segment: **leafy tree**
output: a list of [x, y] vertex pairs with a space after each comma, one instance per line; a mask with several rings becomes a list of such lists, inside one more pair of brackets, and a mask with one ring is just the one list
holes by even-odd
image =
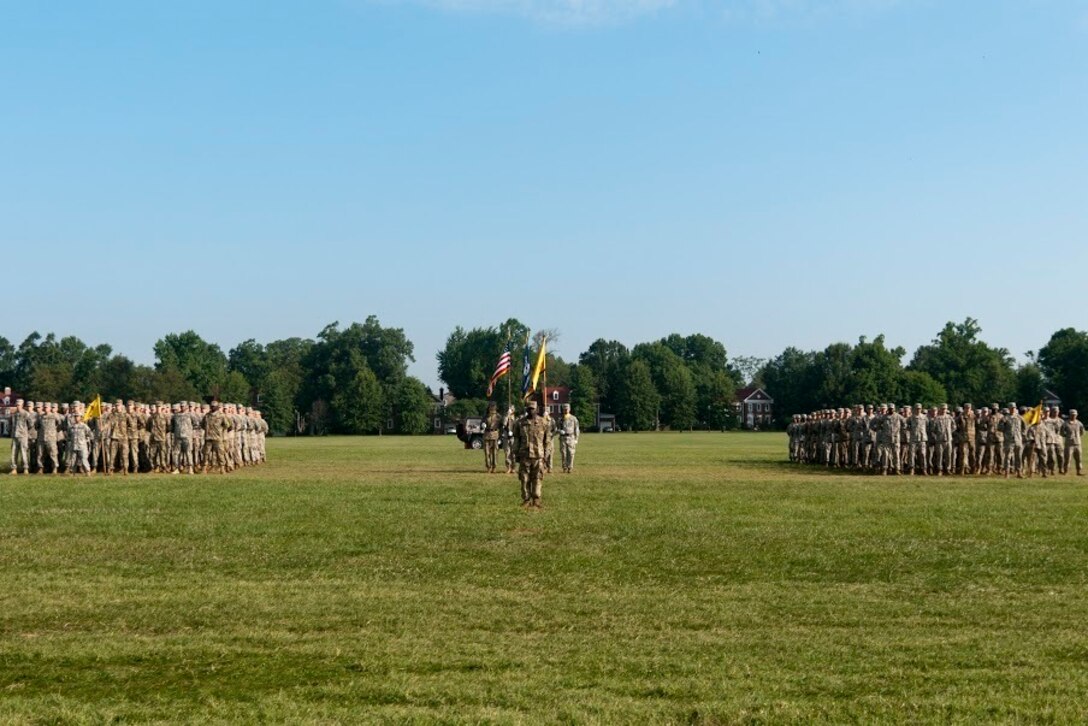
[[1036, 404], [1045, 397], [1045, 381], [1039, 364], [1032, 360], [1019, 367], [1016, 372], [1015, 400], [1029, 406]]
[[962, 324], [947, 323], [930, 345], [919, 347], [908, 369], [927, 373], [944, 387], [948, 396], [948, 402], [957, 405], [967, 402], [977, 403], [992, 400], [1006, 401], [1015, 387], [1013, 360], [1006, 349], [991, 347], [979, 339], [981, 329], [976, 320], [968, 317]]
[[761, 375], [768, 362], [768, 359], [751, 356], [739, 356], [732, 359], [730, 363], [731, 374], [737, 387], [751, 386], [763, 388], [764, 382]]
[[584, 430], [596, 426], [596, 408], [598, 395], [595, 378], [592, 370], [587, 366], [575, 363], [571, 368], [570, 378], [571, 400], [571, 411], [579, 419], [580, 425]]
[[16, 350], [14, 346], [7, 338], [0, 336], [0, 389], [6, 386], [13, 387], [14, 383], [16, 364]]
[[668, 366], [662, 373], [662, 384], [660, 388], [661, 402], [661, 420], [673, 430], [689, 430], [694, 427], [696, 408], [696, 391], [692, 375], [687, 367], [682, 364]]
[[764, 377], [767, 392], [775, 401], [776, 418], [780, 427], [788, 423], [792, 414], [798, 412], [807, 412], [818, 408], [815, 396], [816, 387], [818, 383], [814, 374], [816, 353], [804, 352], [794, 347], [788, 347], [778, 356], [770, 361], [764, 369]]
[[579, 363], [589, 368], [594, 376], [602, 409], [606, 412], [618, 412], [618, 391], [623, 382], [623, 372], [630, 357], [630, 351], [620, 342], [597, 339], [579, 358]]
[[1041, 370], [1053, 390], [1062, 400], [1064, 406], [1068, 408], [1088, 408], [1088, 332], [1080, 331], [1070, 328], [1064, 328], [1055, 332], [1044, 347], [1039, 350], [1037, 359]]
[[430, 393], [424, 384], [414, 377], [407, 377], [396, 385], [392, 391], [394, 418], [396, 425], [396, 432], [404, 434], [422, 434], [428, 432], [431, 428], [431, 417], [434, 405]]
[[907, 370], [902, 372], [899, 389], [899, 401], [892, 400], [887, 402], [910, 405], [921, 402], [926, 408], [948, 402], [947, 395], [944, 387], [927, 373], [920, 371]]
[[[505, 400], [509, 403], [520, 401], [522, 368], [524, 360], [524, 343], [529, 331], [527, 327], [515, 319], [509, 319], [497, 328], [477, 328], [467, 331], [459, 326], [451, 333], [444, 348], [437, 355], [439, 377], [446, 385], [450, 393], [457, 398], [481, 398], [485, 396], [490, 378], [501, 355], [507, 345], [511, 348], [512, 367], [509, 374], [513, 401], [506, 400], [507, 383], [503, 381], [494, 395], [495, 400]], [[549, 368], [549, 385], [563, 385], [556, 381], [555, 375]]]
[[[307, 348], [301, 362], [305, 375], [299, 390], [298, 401], [300, 410], [310, 410], [311, 430], [320, 431], [331, 423], [334, 430], [344, 433], [379, 432], [384, 429], [391, 412], [391, 392], [406, 376], [408, 362], [412, 360], [413, 347], [401, 329], [383, 328], [375, 316], [370, 316], [364, 324], [355, 323], [342, 330], [336, 322], [327, 326], [318, 336], [318, 340]], [[378, 391], [373, 390], [371, 382], [377, 383]], [[347, 405], [352, 406], [350, 411], [340, 408]]]
[[382, 388], [376, 375], [367, 365], [357, 370], [352, 379], [337, 389], [332, 399], [331, 404], [340, 431], [351, 434], [360, 434], [380, 432], [384, 424], [384, 402]]
[[843, 400], [836, 405], [850, 405], [872, 403], [897, 398], [899, 391], [903, 370], [901, 360], [906, 351], [901, 347], [889, 349], [885, 344], [885, 337], [882, 333], [870, 342], [864, 335], [852, 349], [851, 374], [850, 384]]
[[655, 427], [661, 400], [651, 377], [650, 368], [643, 359], [632, 359], [624, 366], [620, 380], [616, 386], [617, 416], [626, 428], [637, 431], [650, 430]]
[[227, 374], [227, 358], [218, 345], [205, 341], [198, 335], [193, 330], [178, 334], [168, 334], [154, 344], [154, 352], [156, 359], [155, 367], [159, 370], [175, 369], [198, 391], [204, 394], [214, 394], [219, 393]]
[[733, 377], [723, 371], [707, 371], [695, 377], [695, 416], [700, 426], [712, 430], [725, 430], [733, 425], [735, 417], [732, 405], [735, 393]]

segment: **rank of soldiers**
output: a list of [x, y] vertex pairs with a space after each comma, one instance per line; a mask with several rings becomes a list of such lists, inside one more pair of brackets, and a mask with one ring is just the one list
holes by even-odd
[[1075, 409], [1064, 418], [1057, 407], [1021, 411], [1014, 402], [1002, 407], [998, 403], [976, 410], [968, 403], [951, 413], [947, 404], [926, 409], [920, 404], [898, 408], [894, 404], [826, 410], [794, 415], [787, 429], [789, 440], [789, 459], [794, 462], [887, 474], [948, 476], [955, 475], [1051, 476], [1068, 473], [1072, 465], [1082, 477], [1081, 444], [1084, 428]]
[[244, 466], [254, 466], [265, 462], [265, 439], [269, 429], [259, 411], [241, 405], [193, 402], [144, 404], [131, 401], [101, 404], [101, 415], [85, 420], [86, 407], [80, 402], [60, 404], [17, 400], [11, 415], [11, 474], [91, 474], [99, 470], [102, 474], [159, 473], [229, 472]]

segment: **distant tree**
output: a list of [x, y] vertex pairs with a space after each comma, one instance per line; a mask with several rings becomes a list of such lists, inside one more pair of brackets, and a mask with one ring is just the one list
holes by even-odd
[[571, 368], [570, 381], [572, 413], [579, 419], [580, 426], [584, 429], [588, 429], [596, 425], [596, 408], [598, 397], [595, 378], [592, 370], [587, 366], [575, 363]]
[[902, 397], [900, 393], [903, 372], [902, 361], [905, 351], [902, 347], [888, 349], [885, 344], [885, 337], [882, 333], [870, 342], [863, 335], [852, 349], [852, 369], [851, 382], [841, 405], [872, 404]]
[[367, 365], [357, 370], [353, 378], [344, 385], [338, 388], [331, 402], [339, 431], [351, 434], [362, 434], [380, 432], [383, 426], [385, 409], [382, 388], [375, 374]]
[[16, 350], [14, 346], [7, 338], [0, 336], [0, 391], [4, 386], [11, 387], [14, 385], [16, 361]]
[[[301, 364], [305, 372], [297, 398], [299, 410], [310, 410], [311, 431], [321, 431], [323, 427], [317, 416], [325, 411], [313, 408], [318, 402], [332, 410], [324, 418], [326, 425], [331, 422], [333, 430], [344, 433], [379, 432], [384, 428], [390, 415], [389, 393], [405, 378], [408, 362], [414, 360], [412, 356], [413, 346], [400, 329], [382, 327], [376, 317], [370, 316], [364, 324], [355, 323], [342, 330], [334, 322], [321, 331], [316, 342], [306, 348]], [[340, 410], [344, 405], [352, 405], [352, 411]], [[374, 391], [371, 382], [376, 382], [379, 390]]]
[[780, 355], [768, 362], [763, 374], [766, 390], [775, 402], [775, 413], [778, 424], [782, 426], [789, 422], [791, 414], [808, 412], [818, 408], [816, 393], [818, 382], [815, 375], [816, 361], [816, 353], [804, 352], [794, 347], [788, 347]]
[[1020, 366], [1016, 371], [1016, 382], [1015, 395], [1016, 401], [1028, 406], [1037, 405], [1045, 396], [1045, 382], [1040, 365], [1033, 360]]
[[159, 370], [175, 369], [198, 391], [203, 395], [213, 394], [221, 388], [227, 375], [227, 358], [218, 345], [206, 341], [191, 330], [177, 334], [168, 334], [154, 344], [154, 352], [156, 359], [155, 367]]
[[734, 419], [732, 405], [735, 392], [733, 377], [722, 371], [707, 371], [695, 376], [695, 397], [696, 407], [695, 414], [698, 425], [709, 430], [723, 430], [730, 427]]
[[737, 387], [749, 386], [763, 387], [762, 372], [768, 362], [768, 359], [751, 356], [737, 356], [730, 361], [730, 368], [737, 373], [734, 377]]
[[579, 363], [590, 369], [594, 376], [602, 409], [606, 412], [614, 413], [618, 411], [618, 391], [623, 381], [623, 371], [630, 357], [630, 351], [621, 343], [615, 340], [609, 341], [598, 339], [579, 357]]
[[406, 377], [394, 387], [392, 394], [394, 418], [396, 425], [396, 432], [404, 434], [423, 434], [431, 430], [431, 417], [433, 409], [433, 402], [430, 393], [424, 384], [414, 377]]
[[1037, 359], [1040, 367], [1049, 385], [1062, 400], [1064, 406], [1068, 408], [1088, 408], [1088, 332], [1080, 331], [1070, 328], [1064, 328], [1055, 332], [1044, 347], [1039, 350]]
[[668, 366], [662, 373], [662, 384], [660, 388], [662, 422], [674, 430], [689, 430], [694, 427], [696, 418], [696, 390], [692, 375], [687, 367], [682, 364]]
[[655, 427], [661, 400], [651, 377], [650, 368], [643, 359], [632, 359], [623, 367], [623, 374], [616, 388], [617, 408], [617, 415], [624, 427], [637, 431], [651, 430]]
[[962, 324], [947, 323], [931, 344], [918, 348], [908, 369], [927, 373], [944, 387], [950, 404], [959, 405], [965, 402], [979, 403], [992, 400], [1007, 401], [1015, 386], [1012, 358], [1006, 349], [991, 347], [979, 339], [981, 329], [976, 320], [968, 317]]
[[[490, 378], [503, 351], [508, 344], [511, 350], [512, 364], [509, 389], [515, 402], [520, 399], [522, 367], [524, 359], [524, 349], [528, 328], [516, 319], [510, 319], [496, 328], [477, 328], [467, 331], [458, 326], [448, 337], [445, 347], [437, 355], [439, 377], [446, 385], [448, 391], [457, 398], [481, 398], [485, 396]], [[494, 400], [510, 402], [506, 395], [508, 388], [505, 379], [493, 395]], [[549, 385], [557, 385], [555, 376], [549, 372]]]
[[947, 394], [943, 386], [928, 374], [921, 371], [906, 370], [902, 372], [899, 390], [899, 400], [885, 401], [904, 405], [912, 405], [919, 402], [926, 407], [930, 407], [948, 402]]

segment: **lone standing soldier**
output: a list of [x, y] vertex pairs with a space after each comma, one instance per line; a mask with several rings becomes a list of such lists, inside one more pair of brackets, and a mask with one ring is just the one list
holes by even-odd
[[545, 442], [548, 435], [547, 423], [537, 414], [537, 402], [528, 401], [526, 415], [517, 421], [514, 428], [514, 440], [519, 469], [518, 473], [521, 486], [522, 506], [540, 508], [541, 492], [543, 476], [543, 461], [545, 453]]
[[579, 420], [571, 412], [570, 404], [563, 404], [563, 416], [560, 426], [560, 446], [563, 471], [568, 474], [572, 473], [576, 448], [580, 434]]
[[502, 427], [502, 419], [497, 412], [497, 405], [492, 401], [488, 406], [488, 411], [484, 421], [484, 443], [485, 468], [488, 473], [495, 473], [499, 437]]

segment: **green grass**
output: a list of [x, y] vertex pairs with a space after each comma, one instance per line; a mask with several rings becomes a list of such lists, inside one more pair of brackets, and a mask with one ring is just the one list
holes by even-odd
[[785, 436], [770, 434], [624, 434], [583, 436], [576, 475], [547, 478], [542, 512], [521, 510], [515, 477], [480, 473], [482, 453], [464, 451], [453, 437], [271, 440], [269, 466], [225, 477], [1, 478], [0, 489], [0, 722], [300, 722], [697, 723], [850, 721], [1065, 722], [1088, 719], [1088, 490], [1083, 479], [923, 479], [840, 476], [784, 464]]

